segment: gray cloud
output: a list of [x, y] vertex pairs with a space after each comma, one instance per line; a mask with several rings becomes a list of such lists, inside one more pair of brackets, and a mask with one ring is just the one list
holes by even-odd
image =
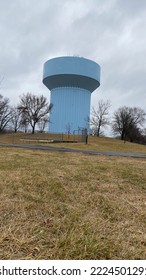
[[145, 34], [146, 26], [146, 4], [145, 0], [129, 0], [125, 1], [121, 0], [54, 0], [44, 0], [40, 1], [32, 0], [18, 0], [12, 1], [10, 0], [0, 1], [0, 37], [1, 41], [0, 48], [0, 77], [4, 77], [4, 81], [2, 85], [1, 93], [5, 96], [9, 97], [13, 103], [18, 101], [21, 94], [28, 91], [39, 93], [49, 96], [49, 91], [42, 85], [42, 70], [44, 62], [52, 57], [64, 55], [80, 55], [97, 61], [101, 66], [101, 85], [99, 89], [92, 94], [92, 104], [94, 107], [100, 98], [111, 100], [113, 110], [124, 105], [139, 106], [146, 109], [146, 101], [145, 97], [146, 91], [145, 75], [146, 55], [146, 38]]

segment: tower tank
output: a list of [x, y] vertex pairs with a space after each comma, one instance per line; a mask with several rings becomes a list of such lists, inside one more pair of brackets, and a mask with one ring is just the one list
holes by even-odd
[[49, 132], [60, 133], [66, 133], [68, 130], [71, 134], [80, 129], [88, 129], [88, 118], [90, 114], [90, 106], [91, 94], [95, 89], [99, 87], [100, 83], [100, 66], [96, 62], [82, 57], [68, 56], [60, 57], [53, 58], [49, 60], [44, 63], [43, 74], [43, 82], [46, 87], [51, 91], [50, 101], [53, 105], [52, 111], [50, 117]]

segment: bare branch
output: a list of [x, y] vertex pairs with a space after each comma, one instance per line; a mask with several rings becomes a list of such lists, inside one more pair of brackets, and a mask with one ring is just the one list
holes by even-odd
[[133, 108], [124, 106], [125, 107], [120, 107], [114, 114], [112, 128], [114, 133], [116, 134], [120, 134], [121, 140], [130, 139], [130, 141], [134, 141], [133, 140], [140, 132], [140, 130], [143, 125], [145, 120], [146, 114], [143, 109], [136, 107]]
[[48, 114], [49, 114], [52, 109], [53, 105], [54, 104], [50, 104], [48, 105], [46, 97], [42, 96], [44, 95], [38, 96], [34, 95], [30, 93], [26, 93], [28, 94], [23, 94], [20, 98], [20, 103], [18, 107], [21, 112], [22, 116], [22, 123], [28, 123], [31, 125], [32, 129], [32, 133], [34, 133], [36, 124], [40, 122], [42, 118], [43, 118]]
[[12, 111], [9, 105], [9, 100], [8, 98], [4, 98], [1, 94], [0, 97], [0, 132], [3, 132], [6, 127], [12, 118]]
[[92, 109], [91, 118], [89, 122], [92, 129], [97, 136], [99, 136], [101, 131], [101, 128], [106, 126], [110, 124], [108, 116], [109, 114], [109, 109], [111, 106], [111, 104], [109, 100], [103, 101], [104, 100], [100, 100], [96, 109], [93, 107]]

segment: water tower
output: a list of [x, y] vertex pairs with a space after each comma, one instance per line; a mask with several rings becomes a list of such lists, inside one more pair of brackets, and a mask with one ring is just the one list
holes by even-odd
[[91, 60], [85, 58], [72, 56], [66, 56], [64, 57], [59, 57], [51, 59], [45, 62], [43, 72], [43, 82], [47, 88], [51, 91], [51, 95], [50, 102], [53, 103], [53, 106], [50, 118], [49, 132], [65, 133], [70, 130], [70, 133], [73, 133], [78, 130], [88, 128], [88, 122], [87, 120], [90, 114], [90, 106], [91, 94], [95, 89], [99, 87], [100, 83], [100, 66], [95, 62]]

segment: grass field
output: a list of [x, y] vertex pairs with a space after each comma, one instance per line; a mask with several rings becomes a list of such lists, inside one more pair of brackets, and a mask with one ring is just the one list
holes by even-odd
[[[66, 148], [79, 149], [84, 150], [88, 150], [100, 152], [104, 151], [105, 152], [121, 152], [138, 153], [142, 153], [146, 154], [146, 145], [141, 145], [133, 143], [126, 142], [108, 137], [97, 137], [89, 136], [88, 139], [88, 144], [82, 143], [52, 143], [51, 140], [51, 134], [45, 133], [37, 133], [33, 134], [25, 133], [13, 133], [11, 134], [0, 134], [0, 142], [6, 143], [19, 144], [35, 145], [52, 146]], [[73, 140], [75, 136], [71, 135], [65, 135], [62, 137], [66, 140]]]
[[[67, 153], [9, 148], [0, 147], [0, 214], [0, 223], [1, 227], [0, 232], [0, 259], [114, 259], [146, 259], [146, 159], [136, 159], [117, 157], [95, 156], [72, 153]], [[138, 145], [137, 152], [142, 152], [145, 147]], [[92, 145], [92, 149], [96, 147], [95, 143], [83, 146]], [[130, 143], [122, 143], [124, 147]]]

